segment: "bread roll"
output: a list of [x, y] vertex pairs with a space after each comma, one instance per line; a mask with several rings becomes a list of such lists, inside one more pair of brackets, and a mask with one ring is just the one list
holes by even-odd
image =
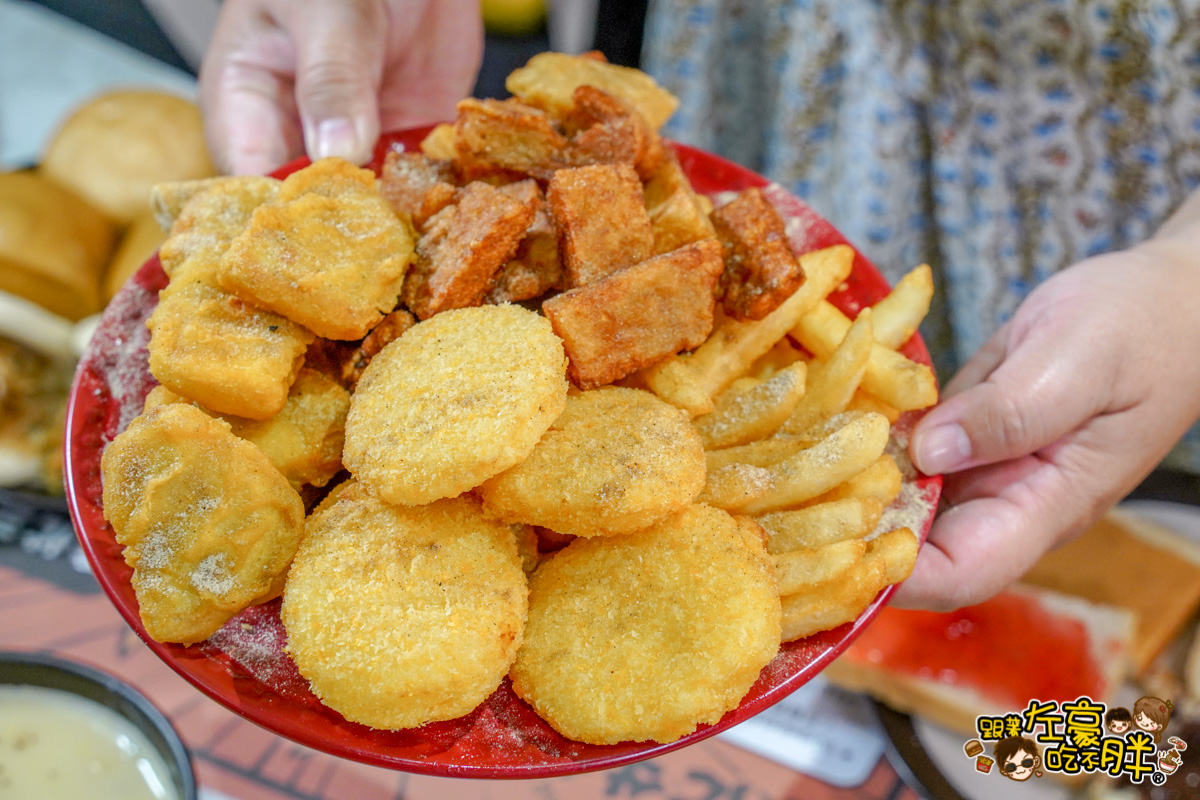
[[205, 142], [201, 114], [195, 103], [174, 95], [148, 90], [124, 90], [101, 95], [82, 106], [69, 117], [49, 143], [41, 165], [42, 173], [76, 192], [122, 225], [132, 222], [149, 205], [150, 188], [156, 183], [209, 177], [215, 173]]
[[74, 321], [100, 310], [100, 278], [114, 243], [115, 233], [111, 223], [99, 212], [71, 192], [32, 172], [0, 173], [0, 289], [32, 301], [55, 313]]

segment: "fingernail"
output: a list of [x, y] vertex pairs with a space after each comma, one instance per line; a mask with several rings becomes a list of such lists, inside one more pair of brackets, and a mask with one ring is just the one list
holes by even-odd
[[947, 424], [935, 428], [922, 434], [917, 440], [914, 454], [919, 468], [926, 474], [933, 475], [954, 471], [966, 464], [971, 455], [971, 443], [964, 429], [956, 424]]
[[330, 157], [339, 157], [351, 160], [357, 159], [359, 155], [360, 145], [355, 125], [351, 120], [343, 118], [334, 118], [321, 121], [317, 126], [316, 133], [316, 140], [311, 157], [315, 159]]

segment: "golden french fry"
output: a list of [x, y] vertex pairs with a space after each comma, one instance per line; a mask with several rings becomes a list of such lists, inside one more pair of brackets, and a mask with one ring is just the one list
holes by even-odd
[[[861, 386], [884, 402], [902, 411], [928, 407], [937, 402], [936, 380], [931, 367], [911, 361], [901, 354], [875, 342]], [[849, 330], [851, 322], [840, 310], [827, 301], [822, 301], [801, 318], [791, 330], [792, 335], [807, 349], [819, 358], [828, 359]]]
[[872, 313], [870, 309], [863, 309], [827, 362], [814, 368], [807, 391], [793, 412], [778, 430], [785, 434], [796, 434], [801, 433], [821, 421], [845, 410], [864, 375], [874, 339], [872, 331]]
[[794, 510], [774, 512], [756, 518], [768, 535], [768, 549], [771, 554], [779, 554], [803, 548], [819, 547], [850, 539], [861, 539], [873, 531], [881, 518], [884, 506], [876, 498], [847, 498]]
[[858, 411], [880, 413], [887, 417], [890, 423], [895, 424], [900, 415], [900, 411], [865, 392], [859, 388], [845, 409], [849, 411]]
[[766, 353], [754, 361], [748, 373], [751, 376], [763, 380], [769, 379], [777, 372], [793, 363], [804, 359], [804, 355], [786, 336], [781, 339]]
[[747, 373], [751, 365], [796, 326], [800, 320], [848, 277], [852, 268], [854, 252], [848, 245], [840, 245], [802, 255], [799, 260], [806, 276], [805, 282], [778, 308], [762, 320], [742, 322], [728, 318], [721, 322], [706, 342], [698, 348], [687, 361], [688, 368], [695, 371], [701, 386], [712, 396], [717, 396], [737, 378]]
[[456, 133], [454, 124], [444, 123], [435, 126], [420, 144], [420, 150], [426, 155], [432, 158], [449, 160], [457, 158], [458, 154], [456, 143]]
[[768, 489], [753, 497], [743, 506], [736, 508], [752, 515], [792, 507], [818, 496], [860, 472], [883, 454], [889, 435], [887, 419], [879, 415], [866, 415], [852, 421], [816, 445], [800, 451], [791, 457], [768, 468], [770, 477]]
[[[787, 419], [804, 397], [807, 367], [804, 362], [796, 362], [765, 382], [758, 382], [740, 391], [729, 390], [718, 398], [713, 412], [692, 420], [707, 450], [740, 445], [769, 436]], [[756, 379], [738, 379], [752, 381]]]
[[754, 500], [765, 495], [773, 487], [773, 475], [769, 469], [741, 463], [732, 463], [708, 474], [705, 487], [695, 501], [731, 511], [742, 509]]
[[782, 641], [787, 642], [833, 628], [856, 619], [887, 584], [887, 576], [882, 559], [864, 559], [847, 571], [841, 578], [810, 590], [782, 597]]
[[892, 503], [901, 492], [903, 477], [895, 460], [890, 454], [884, 454], [858, 474], [811, 501], [814, 504], [834, 501], [847, 498], [873, 498], [886, 507]]
[[805, 548], [774, 556], [775, 569], [780, 595], [784, 596], [807, 590], [841, 577], [862, 559], [867, 550], [867, 544], [857, 539], [849, 539], [819, 547]]
[[685, 357], [673, 356], [634, 375], [635, 379], [639, 380], [652, 392], [660, 398], [674, 406], [685, 410], [694, 417], [711, 412], [714, 408], [713, 400], [699, 383], [696, 374], [685, 365]]
[[889, 295], [874, 305], [875, 319], [875, 338], [882, 346], [897, 349], [910, 339], [917, 329], [920, 323], [928, 313], [934, 289], [931, 268], [923, 263], [909, 272], [895, 285]]
[[919, 547], [919, 540], [912, 530], [906, 527], [885, 532], [866, 542], [866, 559], [878, 559], [884, 566], [888, 585], [901, 582], [909, 577], [915, 564]]
[[709, 474], [732, 464], [738, 463], [758, 467], [768, 467], [785, 459], [816, 442], [809, 442], [793, 437], [771, 437], [736, 447], [706, 451], [707, 469]]

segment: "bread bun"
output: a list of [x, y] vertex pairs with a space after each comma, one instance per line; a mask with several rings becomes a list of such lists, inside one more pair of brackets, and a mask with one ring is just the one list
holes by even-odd
[[201, 114], [195, 103], [175, 95], [149, 90], [125, 90], [100, 95], [76, 110], [51, 139], [40, 166], [42, 173], [76, 192], [122, 225], [130, 223], [149, 205], [150, 188], [156, 183], [203, 178], [215, 173], [205, 142]]
[[112, 225], [102, 214], [71, 192], [32, 172], [0, 173], [0, 290], [25, 298], [59, 315], [74, 321], [100, 310], [100, 278], [114, 243], [115, 233]]
[[[1039, 697], [1035, 699], [1073, 699], [1086, 693], [1099, 703], [1107, 700], [1128, 675], [1130, 646], [1136, 619], [1132, 611], [1028, 586], [1015, 586], [972, 608], [982, 610], [957, 621], [957, 612], [943, 615], [886, 608], [860, 637], [822, 674], [838, 687], [869, 694], [896, 710], [915, 714], [965, 736], [977, 736], [976, 720], [979, 715], [998, 716], [1022, 710], [1030, 700], [1021, 689], [1028, 686], [1055, 687], [1062, 697]], [[1084, 652], [1060, 653], [1058, 658], [1046, 659], [1046, 647], [1071, 647], [1057, 638], [1065, 629], [1085, 638]], [[914, 631], [934, 627], [928, 624], [935, 617], [945, 617], [943, 635], [914, 637]], [[934, 653], [927, 666], [913, 671], [912, 655]], [[938, 661], [953, 650], [956, 667], [939, 672]], [[1029, 615], [998, 619], [997, 610], [1009, 615], [1014, 609]], [[1001, 683], [992, 683], [997, 671], [1005, 673]], [[921, 620], [917, 629], [908, 627], [916, 616]], [[1090, 665], [1083, 673], [1073, 669], [1081, 664]]]
[[116, 252], [109, 263], [104, 279], [102, 295], [104, 303], [108, 303], [124, 284], [154, 253], [166, 238], [166, 234], [160, 226], [153, 211], [148, 206], [125, 231]]

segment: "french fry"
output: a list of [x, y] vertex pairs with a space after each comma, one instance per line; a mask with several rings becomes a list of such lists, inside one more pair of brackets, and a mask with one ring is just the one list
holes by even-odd
[[857, 539], [848, 539], [818, 547], [804, 548], [774, 556], [775, 571], [781, 597], [807, 590], [837, 579], [848, 572], [867, 552], [867, 544]]
[[786, 438], [801, 442], [803, 447], [811, 447], [826, 438], [832, 433], [854, 420], [866, 417], [871, 412], [861, 411], [851, 411], [847, 410], [824, 419], [798, 434], [786, 434], [779, 432], [776, 438]]
[[456, 134], [454, 125], [449, 123], [442, 123], [433, 128], [420, 145], [420, 151], [431, 158], [440, 159], [456, 159], [458, 155], [456, 144]]
[[769, 467], [799, 452], [813, 444], [794, 437], [772, 437], [748, 443], [740, 446], [706, 451], [707, 469], [710, 474], [731, 464], [738, 463], [759, 467]]
[[711, 412], [714, 408], [713, 400], [699, 384], [695, 373], [687, 368], [684, 362], [685, 356], [672, 356], [666, 360], [635, 374], [633, 377], [661, 399], [688, 412], [693, 418]]
[[773, 487], [773, 475], [770, 469], [741, 463], [733, 463], [708, 473], [705, 487], [696, 501], [733, 512], [744, 508], [753, 501], [766, 495]]
[[808, 591], [782, 596], [782, 641], [787, 642], [831, 629], [856, 619], [887, 584], [887, 575], [882, 560], [864, 558], [844, 574], [840, 580], [831, 582]]
[[861, 472], [811, 501], [813, 504], [831, 502], [847, 498], [873, 498], [886, 507], [894, 501], [901, 491], [903, 481], [903, 477], [893, 457], [889, 454], [884, 454]]
[[880, 413], [887, 417], [891, 424], [895, 424], [900, 415], [900, 411], [865, 392], [860, 388], [855, 393], [845, 410]]
[[861, 539], [873, 531], [881, 518], [884, 506], [875, 498], [846, 498], [799, 509], [766, 514], [756, 519], [767, 532], [769, 553], [778, 554], [804, 548], [818, 547], [849, 539]]
[[905, 527], [882, 533], [866, 543], [866, 559], [877, 560], [883, 564], [888, 585], [895, 584], [907, 579], [911, 573], [917, 557], [919, 546], [918, 538], [911, 529]]
[[845, 244], [801, 255], [800, 262], [806, 276], [805, 282], [777, 309], [759, 322], [725, 319], [704, 344], [699, 347], [688, 360], [688, 368], [694, 370], [700, 384], [711, 397], [717, 396], [737, 378], [747, 373], [753, 362], [767, 352], [812, 309], [847, 278], [852, 268], [854, 251]]
[[875, 339], [883, 346], [896, 350], [912, 337], [921, 322], [928, 313], [934, 289], [931, 268], [923, 263], [909, 272], [897, 283], [886, 297], [874, 305], [875, 327]]
[[783, 370], [769, 380], [735, 393], [732, 388], [718, 398], [714, 411], [695, 419], [693, 423], [700, 435], [706, 449], [732, 447], [769, 436], [785, 421], [804, 397], [807, 366], [804, 362], [797, 362]]
[[[863, 388], [884, 402], [902, 411], [928, 407], [937, 402], [936, 378], [928, 366], [913, 362], [895, 351], [875, 342], [862, 382]], [[827, 300], [823, 300], [802, 317], [791, 330], [792, 335], [807, 349], [819, 358], [828, 359], [849, 330], [851, 323], [847, 317]]]
[[[729, 510], [739, 510], [754, 515], [794, 506], [820, 495], [860, 472], [880, 456], [888, 440], [889, 426], [885, 418], [877, 415], [867, 415], [851, 422], [822, 441], [766, 469], [767, 477], [756, 477], [753, 492], [744, 481], [742, 495], [748, 499], [742, 506], [720, 506]], [[720, 498], [735, 497], [737, 492], [728, 492], [729, 486]], [[767, 489], [760, 489], [765, 482]]]
[[762, 380], [766, 380], [772, 377], [775, 373], [791, 364], [804, 359], [804, 355], [786, 336], [781, 339], [766, 353], [754, 361], [749, 370], [748, 375]]
[[864, 375], [874, 339], [872, 331], [872, 311], [864, 308], [828, 361], [814, 368], [807, 392], [790, 416], [779, 428], [781, 433], [790, 434], [801, 433], [821, 421], [845, 410]]

